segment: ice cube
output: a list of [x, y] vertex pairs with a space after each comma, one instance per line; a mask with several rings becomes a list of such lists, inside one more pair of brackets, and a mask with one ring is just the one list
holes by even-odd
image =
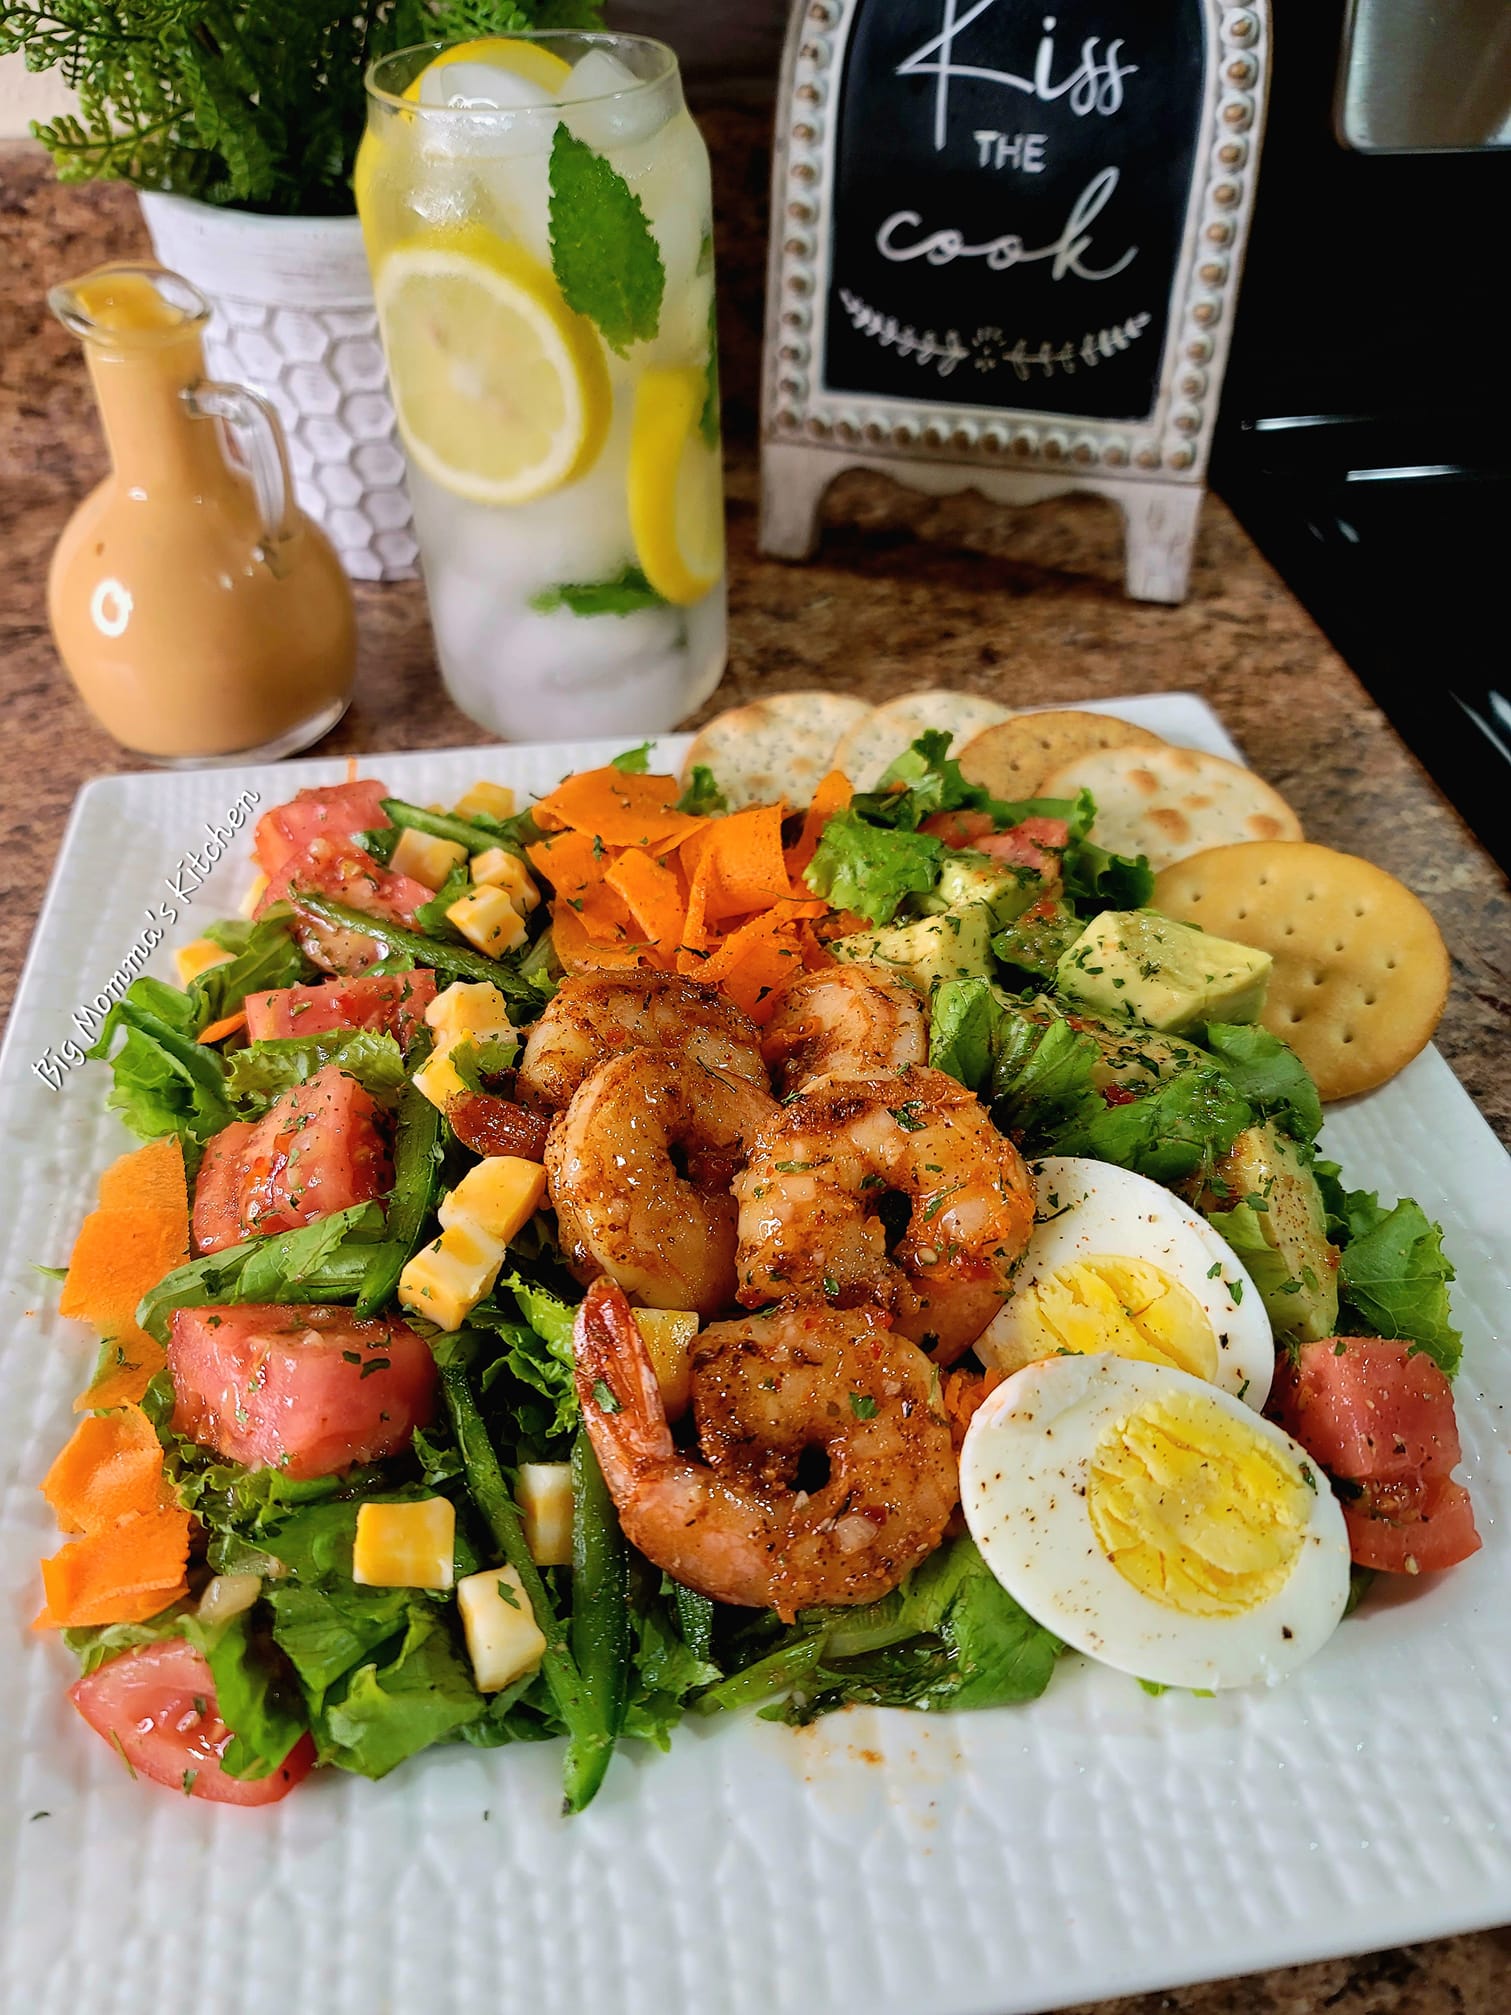
[[650, 139], [667, 117], [668, 103], [665, 89], [653, 84], [645, 84], [609, 52], [595, 48], [579, 59], [559, 89], [559, 101], [570, 108], [565, 121], [577, 137], [600, 152], [639, 143]]
[[516, 111], [551, 104], [551, 93], [505, 66], [479, 61], [462, 61], [447, 65], [432, 65], [422, 73], [419, 84], [419, 103], [438, 108], [471, 108], [499, 111]]
[[711, 199], [707, 155], [695, 124], [685, 110], [667, 123], [654, 139], [616, 157], [615, 164], [639, 199], [659, 245], [665, 271], [664, 315], [674, 318], [702, 263], [711, 217]]

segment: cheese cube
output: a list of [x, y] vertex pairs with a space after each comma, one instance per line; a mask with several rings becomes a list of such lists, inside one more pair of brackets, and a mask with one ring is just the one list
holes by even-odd
[[429, 1101], [444, 1113], [451, 1100], [465, 1096], [468, 1090], [449, 1055], [452, 1043], [442, 1041], [413, 1073], [413, 1083]]
[[390, 866], [392, 872], [409, 876], [432, 890], [440, 889], [453, 869], [468, 860], [468, 849], [458, 842], [447, 840], [407, 827], [403, 831], [391, 857]]
[[409, 1312], [431, 1322], [448, 1333], [461, 1328], [471, 1309], [491, 1291], [504, 1257], [504, 1246], [468, 1221], [448, 1225], [438, 1238], [411, 1258], [401, 1272], [397, 1293], [400, 1304]]
[[573, 1519], [573, 1499], [571, 1467], [568, 1463], [522, 1463], [518, 1471], [517, 1497], [525, 1539], [533, 1559], [539, 1566], [570, 1566], [572, 1562]]
[[540, 901], [539, 891], [532, 877], [519, 857], [506, 849], [500, 847], [486, 850], [473, 856], [471, 874], [475, 885], [501, 888], [521, 912], [528, 915]]
[[186, 988], [201, 973], [221, 963], [229, 962], [233, 955], [202, 936], [174, 951], [174, 960], [180, 986]]
[[468, 1036], [485, 1037], [510, 1034], [512, 1029], [504, 996], [493, 983], [457, 981], [438, 993], [425, 1009], [425, 1021], [442, 1043]]
[[499, 1565], [468, 1576], [457, 1584], [456, 1597], [477, 1689], [485, 1693], [500, 1691], [539, 1665], [547, 1645], [515, 1567]]
[[353, 1554], [352, 1577], [358, 1584], [379, 1587], [411, 1587], [443, 1590], [453, 1587], [456, 1514], [452, 1503], [442, 1496], [416, 1502], [387, 1504], [364, 1502], [358, 1506]]
[[685, 1412], [691, 1400], [691, 1361], [692, 1347], [699, 1330], [699, 1318], [696, 1312], [679, 1310], [635, 1309], [634, 1315], [646, 1345], [668, 1418], [675, 1419]]
[[546, 1173], [543, 1165], [511, 1156], [490, 1156], [471, 1168], [443, 1202], [438, 1214], [443, 1227], [462, 1221], [473, 1223], [489, 1237], [507, 1244], [538, 1210], [546, 1189]]
[[514, 791], [509, 787], [486, 781], [479, 781], [469, 788], [453, 809], [457, 817], [470, 819], [483, 814], [500, 820], [514, 816], [516, 802]]
[[468, 941], [485, 954], [496, 957], [516, 948], [526, 936], [523, 918], [502, 889], [483, 887], [470, 892], [448, 906], [445, 915]]
[[257, 873], [238, 905], [239, 914], [244, 918], [251, 919], [266, 892], [268, 885], [268, 876], [264, 873]]

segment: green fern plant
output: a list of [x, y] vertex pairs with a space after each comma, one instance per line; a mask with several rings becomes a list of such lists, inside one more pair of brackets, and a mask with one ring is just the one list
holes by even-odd
[[333, 215], [351, 211], [350, 176], [365, 120], [363, 77], [370, 61], [394, 49], [427, 40], [465, 38], [531, 28], [592, 28], [601, 24], [601, 0], [375, 0], [363, 7], [332, 0], [0, 0], [0, 54], [20, 52], [32, 71], [57, 69], [79, 97], [79, 113], [32, 126], [64, 182], [111, 178], [220, 204], [282, 214]]

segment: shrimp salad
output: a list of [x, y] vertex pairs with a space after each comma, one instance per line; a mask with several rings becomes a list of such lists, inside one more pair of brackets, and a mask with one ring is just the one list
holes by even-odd
[[[751, 1709], [794, 1724], [854, 1703], [939, 1712], [1021, 1706], [1080, 1654], [1159, 1691], [1274, 1683], [1321, 1648], [1376, 1574], [1433, 1572], [1474, 1552], [1450, 1382], [1459, 1360], [1439, 1231], [1415, 1204], [1353, 1190], [1316, 1149], [1322, 1106], [1301, 1061], [1260, 1022], [1262, 955], [1219, 941], [1227, 994], [1166, 943], [1186, 927], [1153, 916], [1148, 864], [1099, 847], [1092, 800], [1003, 803], [963, 778], [942, 734], [925, 734], [870, 793], [831, 773], [806, 805], [726, 806], [716, 775], [656, 776], [642, 748], [523, 807], [487, 782], [447, 810], [404, 803], [370, 778], [302, 792], [261, 818], [244, 912], [177, 951], [179, 985], [138, 977], [98, 1039], [112, 1108], [142, 1143], [107, 1171], [66, 1270], [59, 1306], [102, 1340], [73, 1433], [42, 1484], [66, 1538], [44, 1567], [41, 1617], [79, 1661], [72, 1701], [139, 1778], [220, 1803], [270, 1803], [322, 1765], [378, 1778], [435, 1744], [562, 1740], [565, 1809], [591, 1801], [622, 1743], [668, 1744], [681, 1717]], [[1114, 1011], [1096, 1014], [1067, 982], [1131, 911], [1146, 923]]]

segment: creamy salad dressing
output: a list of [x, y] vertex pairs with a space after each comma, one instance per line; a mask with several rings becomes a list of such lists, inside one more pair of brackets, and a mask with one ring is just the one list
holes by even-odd
[[[77, 509], [55, 551], [49, 582], [49, 614], [61, 658], [87, 706], [121, 744], [163, 763], [286, 753], [312, 742], [338, 720], [351, 695], [356, 631], [350, 589], [329, 541], [292, 501], [282, 435], [271, 411], [248, 391], [205, 380], [201, 336], [209, 310], [200, 295], [176, 276], [150, 267], [108, 266], [52, 293], [53, 310], [83, 345], [110, 452], [111, 472]], [[245, 461], [228, 456], [228, 437], [235, 440]]]

